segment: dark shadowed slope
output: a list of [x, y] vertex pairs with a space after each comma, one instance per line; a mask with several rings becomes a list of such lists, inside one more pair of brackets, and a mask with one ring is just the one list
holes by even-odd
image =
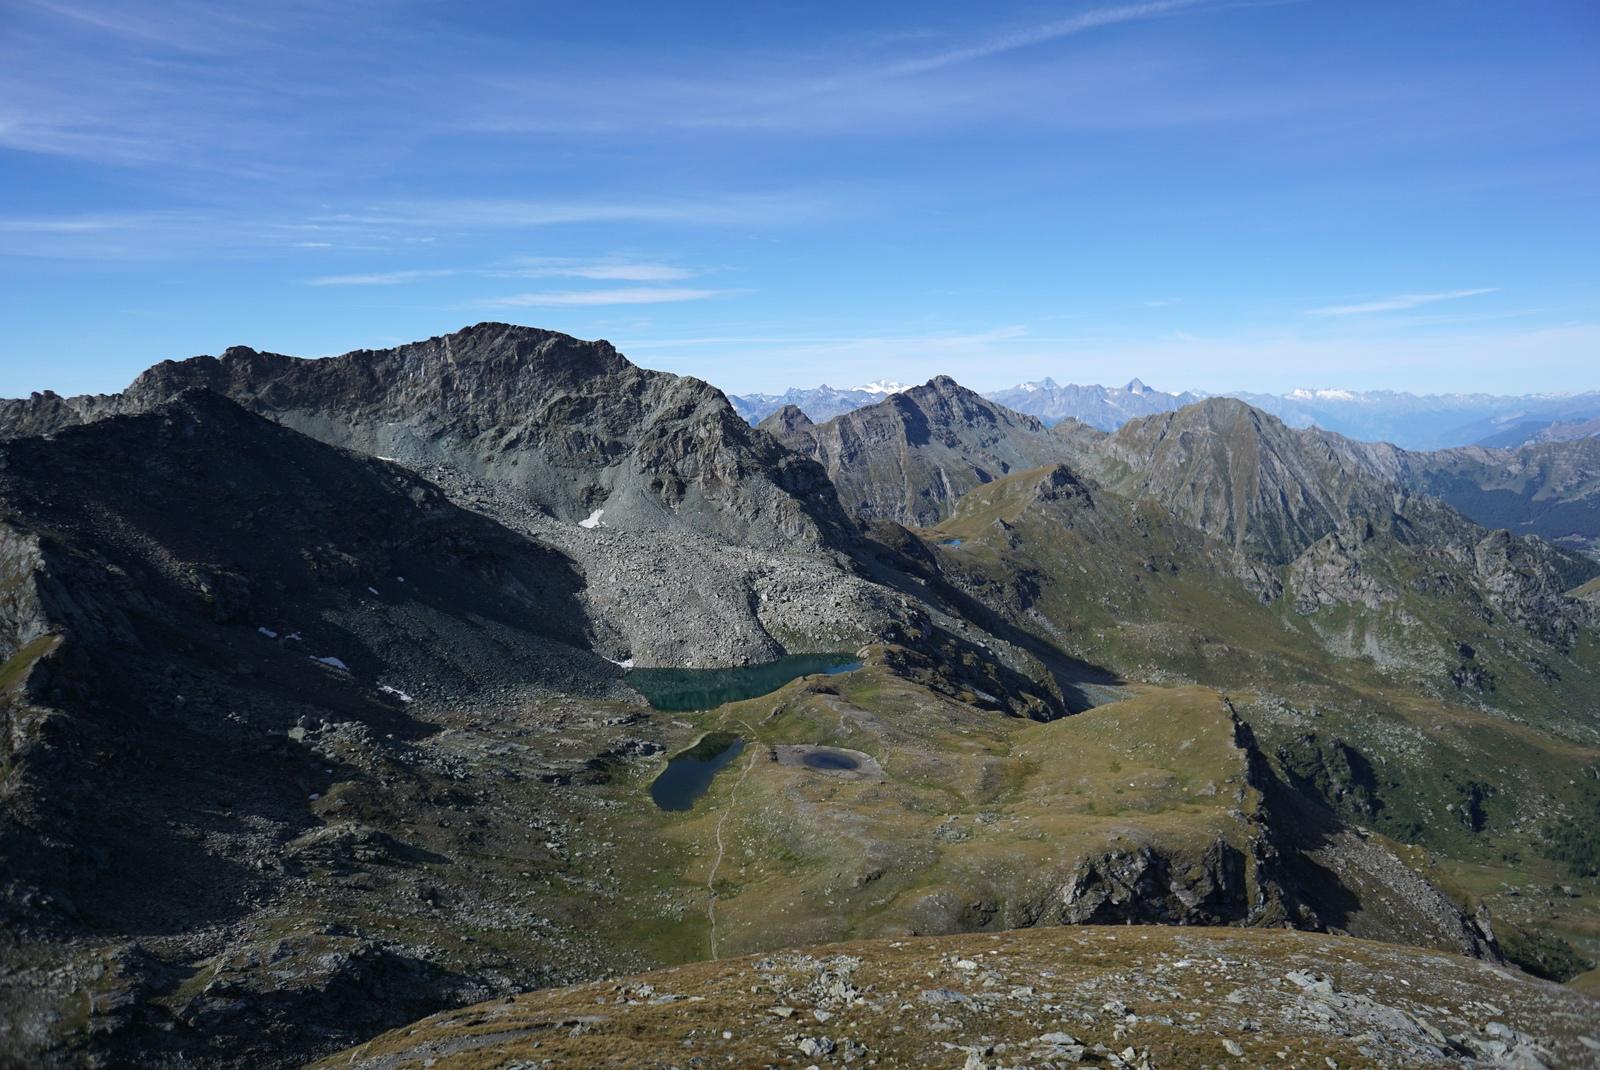
[[[429, 793], [427, 765], [355, 768], [311, 746], [321, 725], [404, 757], [433, 727], [412, 716], [412, 699], [437, 707], [491, 695], [626, 696], [618, 669], [589, 652], [580, 576], [563, 555], [450, 504], [436, 488], [398, 466], [328, 447], [204, 391], [192, 391], [143, 413], [0, 444], [0, 864], [7, 963], [20, 968], [53, 944], [153, 942], [127, 951], [98, 983], [85, 959], [56, 960], [51, 982], [0, 975], [0, 1015], [23, 1030], [72, 1027], [48, 1001], [56, 983], [169, 995], [191, 964], [334, 893], [311, 885], [301, 863], [319, 851], [368, 853], [403, 868], [427, 855], [360, 824], [379, 812], [402, 813]], [[367, 941], [346, 940], [364, 966], [411, 977], [407, 991], [352, 1018], [372, 1024], [457, 990], [449, 973]], [[286, 988], [266, 1017], [325, 1013]], [[349, 824], [324, 835], [300, 857], [291, 841], [322, 828], [316, 807]], [[340, 897], [396, 899], [372, 884], [339, 889]], [[38, 1054], [50, 1046], [43, 1035], [8, 1034]], [[102, 1010], [106, 1030], [134, 1009]], [[182, 998], [160, 1014], [180, 1014]], [[175, 1044], [205, 1045], [192, 1034]]]

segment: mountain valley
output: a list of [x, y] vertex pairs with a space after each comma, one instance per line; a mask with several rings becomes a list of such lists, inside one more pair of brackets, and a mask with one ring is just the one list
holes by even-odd
[[[712, 385], [636, 367], [609, 345], [500, 323], [408, 345], [310, 361], [245, 349], [156, 365], [118, 395], [0, 401], [0, 907], [7, 922], [0, 980], [1, 1064], [287, 1067], [326, 1057], [341, 1065], [674, 1065], [687, 1051], [763, 1064], [1010, 1065], [1054, 1027], [1041, 1060], [1167, 1066], [1289, 1047], [1349, 1066], [1508, 1058], [1591, 1066], [1600, 944], [1600, 646], [1592, 439], [1419, 454], [1298, 427], [1235, 399], [1201, 399], [1104, 428], [1016, 413], [942, 376], [819, 420], [789, 402], [753, 425]], [[752, 670], [792, 655], [830, 656], [730, 699], [651, 706], [645, 671]], [[950, 1024], [912, 1036], [860, 1022], [904, 1001]], [[672, 809], [651, 794], [671, 760], [713, 766]], [[1254, 1025], [1233, 1021], [1227, 992], [1266, 985], [1278, 995]], [[1231, 972], [1215, 993], [1187, 985], [1184, 963], [1209, 955]], [[1168, 1002], [1179, 988], [1221, 1026], [1193, 1030]], [[1017, 1032], [981, 1021], [1017, 988]]]

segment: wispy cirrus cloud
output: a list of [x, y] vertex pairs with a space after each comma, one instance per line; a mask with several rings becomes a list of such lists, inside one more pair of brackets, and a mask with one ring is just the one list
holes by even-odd
[[1342, 317], [1410, 310], [1421, 306], [1498, 292], [1498, 287], [1488, 287], [1439, 292], [1403, 294], [1355, 304], [1330, 306], [1306, 310], [1307, 315], [1323, 317]]
[[[576, 134], [628, 131], [901, 129], [908, 123], [939, 125], [1016, 113], [1018, 92], [1038, 94], [1039, 86], [1021, 86], [1007, 70], [952, 70], [1102, 29], [1236, 6], [1224, 0], [1150, 0], [1091, 8], [1065, 18], [999, 29], [992, 17], [944, 34], [944, 48], [866, 47], [842, 39], [828, 61], [799, 44], [756, 66], [737, 52], [711, 67], [655, 70], [553, 67], [534, 76], [483, 63], [482, 48], [452, 49], [398, 20], [375, 33], [373, 6], [288, 0], [257, 12], [187, 0], [134, 0], [115, 7], [48, 0], [22, 0], [9, 42], [0, 40], [0, 147], [128, 166], [229, 174], [273, 181], [314, 181], [336, 160], [354, 168], [387, 159], [422, 138], [560, 131]], [[1094, 112], [1101, 123], [1143, 92], [1138, 75], [1115, 91], [1105, 86], [1114, 69], [1085, 72], [1084, 108], [1056, 106], [1051, 113]], [[427, 56], [408, 77], [396, 75], [391, 56], [404, 47]], [[1163, 113], [1193, 109], [1194, 90], [1161, 93]], [[360, 77], [331, 94], [323, 70], [334, 64]], [[1231, 115], [1249, 102], [1230, 98], [1224, 109]]]
[[879, 73], [888, 76], [904, 76], [924, 73], [959, 64], [975, 61], [1110, 26], [1165, 17], [1207, 5], [1212, 0], [1152, 0], [1152, 2], [1128, 4], [1089, 10], [1076, 15], [989, 37], [971, 45], [924, 57], [905, 60], [884, 66]]
[[117, 215], [49, 216], [37, 217], [12, 217], [0, 218], [0, 233], [24, 235], [64, 235], [94, 233], [131, 229], [151, 222], [159, 217], [152, 214], [125, 214]]
[[489, 307], [583, 307], [613, 305], [635, 305], [703, 300], [726, 295], [732, 291], [681, 287], [636, 287], [595, 290], [530, 292], [485, 300], [477, 303]]
[[306, 280], [308, 285], [317, 286], [391, 286], [461, 274], [457, 269], [419, 269], [363, 274], [347, 274], [322, 276]]
[[[619, 134], [633, 130], [707, 132], [757, 136], [779, 132], [820, 135], [961, 127], [975, 122], [1038, 123], [1054, 127], [1090, 128], [1226, 122], [1323, 106], [1298, 94], [1237, 93], [1209, 84], [1193, 85], [1166, 54], [1116, 55], [1052, 55], [1042, 46], [1113, 27], [1241, 6], [1242, 0], [1155, 0], [1092, 8], [1069, 17], [997, 30], [993, 23], [901, 37], [887, 50], [844, 39], [825, 56], [804, 53], [780, 54], [754, 67], [737, 55], [710, 71], [593, 71], [574, 76], [548, 72], [471, 72], [463, 85], [479, 99], [459, 117], [462, 127], [482, 134]], [[902, 40], [945, 38], [943, 50], [907, 49]], [[1029, 48], [1042, 53], [1007, 63], [983, 62]], [[1051, 99], [1050, 109], [1018, 108], [1019, 100]]]
[[557, 258], [517, 258], [509, 268], [496, 274], [530, 277], [569, 277], [603, 281], [660, 282], [678, 281], [695, 276], [699, 272], [686, 268], [667, 264], [613, 260], [588, 262]]
[[690, 278], [699, 273], [692, 269], [660, 263], [619, 260], [588, 261], [568, 258], [541, 258], [519, 257], [506, 264], [489, 267], [408, 269], [382, 272], [325, 275], [304, 280], [308, 286], [392, 286], [460, 276], [503, 278], [570, 278], [606, 282], [671, 282]]
[[[339, 248], [347, 251], [390, 252], [443, 239], [506, 235], [512, 232], [620, 224], [674, 230], [686, 228], [784, 228], [854, 214], [861, 208], [831, 195], [801, 189], [764, 193], [713, 192], [600, 200], [579, 197], [547, 200], [446, 198], [265, 210], [197, 207], [179, 210], [0, 217], [0, 256], [141, 260], [225, 250], [229, 255], [266, 250]], [[618, 281], [662, 282], [684, 279], [697, 273], [672, 264], [635, 262], [629, 259], [551, 258], [506, 259], [473, 271], [505, 277], [571, 277]]]

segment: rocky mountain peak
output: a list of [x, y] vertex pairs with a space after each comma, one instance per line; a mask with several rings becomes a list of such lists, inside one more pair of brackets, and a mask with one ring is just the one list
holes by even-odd
[[1287, 563], [1337, 526], [1354, 510], [1381, 514], [1391, 508], [1394, 488], [1347, 449], [1337, 436], [1291, 430], [1278, 419], [1232, 398], [1209, 398], [1184, 408], [1131, 421], [1100, 443], [1097, 450], [1108, 463], [1099, 475], [1128, 494], [1157, 498], [1193, 526], [1233, 544], [1239, 550], [1277, 564]]
[[815, 424], [798, 406], [790, 404], [784, 406], [759, 423], [757, 429], [767, 433], [783, 444], [803, 454], [810, 455], [814, 448], [816, 439]]
[[1044, 433], [1046, 427], [1038, 419], [1007, 408], [964, 386], [948, 375], [938, 375], [920, 387], [913, 387], [889, 398], [882, 404], [896, 405], [901, 412], [918, 415], [950, 429], [960, 424], [974, 422], [999, 427], [1021, 427], [1030, 432]]
[[825, 466], [846, 507], [859, 516], [917, 526], [932, 524], [949, 515], [955, 501], [972, 488], [1015, 471], [1038, 467], [1059, 458], [1060, 448], [1041, 422], [990, 401], [944, 374], [817, 426], [769, 419], [761, 426], [791, 448], [815, 458]]
[[758, 426], [765, 428], [769, 427], [782, 429], [797, 428], [809, 428], [815, 426], [814, 422], [797, 405], [789, 404], [784, 406], [771, 415]]
[[822, 470], [781, 448], [737, 417], [721, 392], [700, 380], [637, 368], [605, 341], [584, 341], [558, 332], [502, 323], [481, 323], [459, 331], [390, 349], [360, 351], [310, 360], [234, 346], [217, 356], [163, 362], [144, 372], [121, 396], [28, 401], [0, 405], [0, 435], [35, 434], [117, 413], [145, 410], [191, 387], [203, 387], [326, 443], [415, 465], [445, 464], [473, 476], [507, 483], [555, 518], [576, 522], [604, 510], [607, 527], [681, 528], [737, 542], [771, 546], [838, 541], [849, 528]]

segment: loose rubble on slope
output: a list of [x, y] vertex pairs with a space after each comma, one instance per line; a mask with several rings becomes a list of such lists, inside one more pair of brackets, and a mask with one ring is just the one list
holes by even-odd
[[1591, 1001], [1576, 993], [1481, 962], [1384, 944], [1285, 931], [1093, 926], [988, 935], [882, 940], [687, 966], [626, 979], [534, 993], [435, 1016], [324, 1060], [321, 1069], [390, 1070], [502, 1067], [672, 1068], [711, 1067], [897, 1067], [958, 1070], [1037, 1070], [1081, 1066], [1146, 1070], [1272, 1066], [1303, 1070], [1439, 1067], [1600, 1067], [1600, 1020]]

